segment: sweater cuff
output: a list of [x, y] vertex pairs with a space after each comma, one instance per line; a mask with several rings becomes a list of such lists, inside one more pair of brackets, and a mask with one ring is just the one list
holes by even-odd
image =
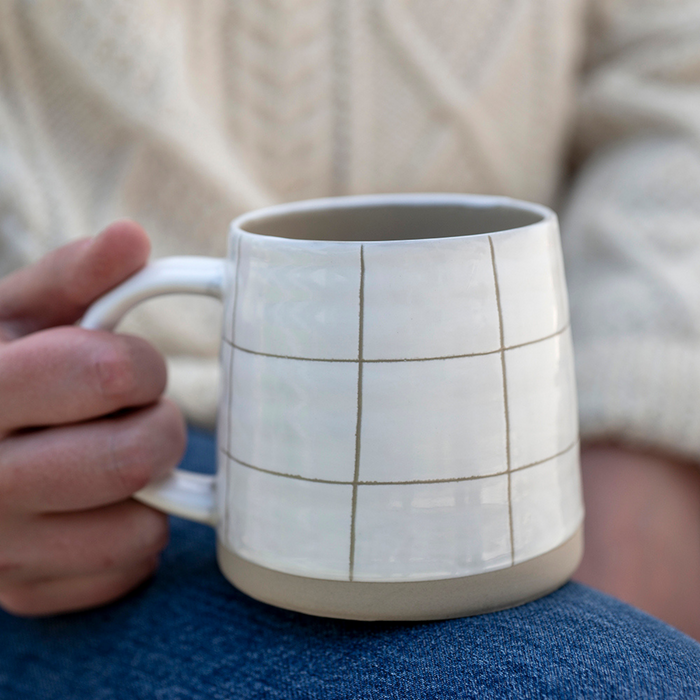
[[218, 358], [167, 357], [168, 373], [168, 386], [166, 395], [177, 403], [183, 411], [188, 422], [212, 430], [216, 427], [216, 421], [220, 374]]
[[700, 346], [694, 343], [640, 336], [601, 340], [575, 345], [581, 431], [583, 440], [613, 439], [635, 446], [656, 449], [700, 461]]

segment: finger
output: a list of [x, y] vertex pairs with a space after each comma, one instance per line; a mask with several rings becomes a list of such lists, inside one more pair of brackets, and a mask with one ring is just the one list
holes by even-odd
[[15, 338], [51, 326], [71, 324], [78, 320], [93, 301], [137, 271], [146, 263], [150, 250], [148, 237], [139, 225], [129, 220], [120, 220], [110, 225], [97, 237], [74, 242], [52, 252], [33, 265], [18, 271], [0, 281], [0, 324], [5, 339]]
[[0, 591], [0, 606], [10, 613], [20, 616], [42, 616], [88, 609], [114, 601], [133, 589], [153, 575], [158, 566], [158, 557], [153, 557], [125, 569], [84, 576], [64, 578], [56, 580], [42, 581], [10, 587]]
[[0, 539], [3, 543], [0, 562], [0, 590], [11, 583], [97, 574], [131, 566], [136, 562], [155, 556], [166, 546], [168, 539], [168, 516], [130, 499], [121, 503], [86, 512], [46, 515], [22, 521], [6, 521], [0, 528]]
[[181, 460], [186, 444], [186, 431], [181, 412], [173, 402], [162, 398], [158, 403], [126, 414], [82, 424], [64, 426], [13, 435], [0, 442], [0, 512], [13, 513], [67, 512], [90, 509], [124, 500], [150, 482], [165, 476]]
[[0, 432], [29, 427], [53, 425], [81, 421], [107, 414], [123, 408], [145, 405], [156, 400], [165, 388], [167, 373], [163, 357], [143, 339], [104, 331], [89, 331], [75, 327], [61, 327], [36, 333], [0, 347]]

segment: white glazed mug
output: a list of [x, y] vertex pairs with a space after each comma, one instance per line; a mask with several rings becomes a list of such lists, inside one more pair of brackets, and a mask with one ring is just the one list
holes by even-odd
[[159, 294], [189, 292], [214, 296], [223, 300], [222, 381], [218, 427], [218, 468], [216, 478], [180, 471], [138, 493], [136, 497], [156, 508], [217, 527], [219, 567], [232, 583], [258, 600], [317, 615], [354, 619], [416, 620], [456, 617], [510, 607], [544, 595], [567, 581], [581, 558], [583, 511], [579, 471], [576, 394], [565, 282], [556, 215], [546, 207], [505, 198], [451, 194], [407, 194], [331, 198], [275, 206], [241, 216], [230, 227], [228, 258], [171, 257], [151, 264], [94, 304], [83, 319], [82, 327], [112, 329], [132, 305]]

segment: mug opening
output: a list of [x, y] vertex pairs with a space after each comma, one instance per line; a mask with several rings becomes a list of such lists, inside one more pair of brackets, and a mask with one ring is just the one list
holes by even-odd
[[537, 210], [502, 203], [471, 205], [467, 203], [398, 203], [329, 206], [316, 208], [298, 208], [283, 205], [252, 216], [245, 216], [238, 224], [244, 232], [266, 236], [302, 240], [325, 241], [382, 241], [427, 239], [487, 234], [529, 226], [543, 221], [545, 216]]

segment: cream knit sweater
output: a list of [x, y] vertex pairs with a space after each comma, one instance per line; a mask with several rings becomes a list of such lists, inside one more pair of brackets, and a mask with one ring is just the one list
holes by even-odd
[[[187, 253], [223, 255], [228, 221], [245, 210], [280, 201], [335, 194], [399, 191], [456, 191], [504, 194], [556, 205], [562, 212], [579, 377], [583, 437], [615, 436], [700, 458], [700, 0], [3, 0], [0, 4], [0, 273], [5, 273], [74, 238], [91, 235], [115, 217], [130, 216], [142, 222], [152, 236], [155, 256]], [[215, 415], [219, 310], [215, 302], [197, 299], [155, 300], [132, 313], [122, 328], [147, 336], [170, 357], [170, 390], [194, 420], [211, 424]]]

